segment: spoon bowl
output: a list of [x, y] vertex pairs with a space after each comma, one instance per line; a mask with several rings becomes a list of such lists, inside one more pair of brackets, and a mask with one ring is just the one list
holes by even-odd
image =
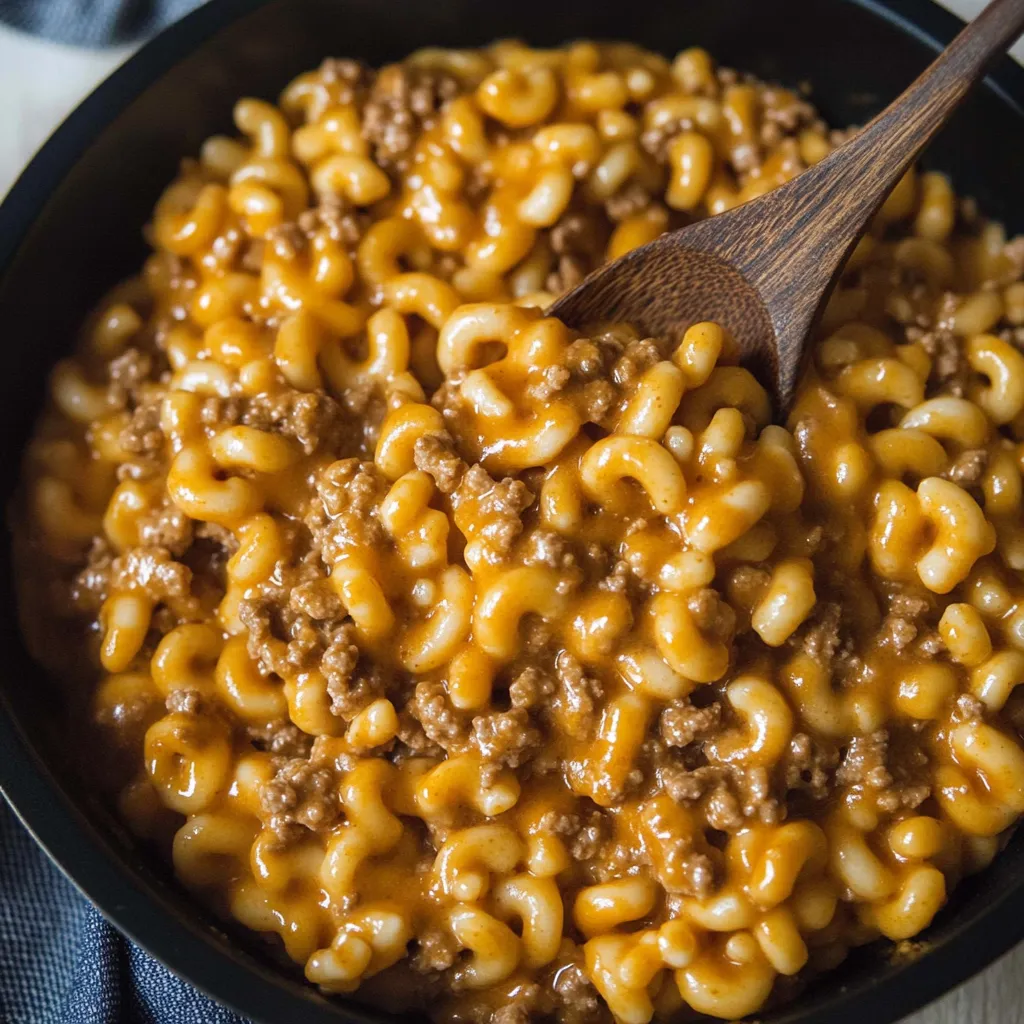
[[1024, 31], [1024, 0], [994, 0], [963, 30], [922, 75], [860, 132], [817, 164], [775, 190], [724, 213], [670, 232], [602, 267], [553, 304], [548, 312], [580, 330], [597, 323], [628, 322], [645, 333], [675, 340], [693, 323], [712, 319], [731, 333], [745, 362], [773, 395], [777, 417], [784, 418], [796, 389], [806, 339], [847, 258], [890, 192], [995, 59]]

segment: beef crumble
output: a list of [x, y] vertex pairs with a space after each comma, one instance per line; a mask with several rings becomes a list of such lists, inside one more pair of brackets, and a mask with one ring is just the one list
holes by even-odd
[[411, 149], [424, 131], [432, 126], [444, 103], [456, 97], [462, 91], [458, 81], [452, 75], [391, 65], [377, 74], [363, 111], [363, 134], [373, 148], [374, 161], [381, 167], [395, 174], [407, 168]]

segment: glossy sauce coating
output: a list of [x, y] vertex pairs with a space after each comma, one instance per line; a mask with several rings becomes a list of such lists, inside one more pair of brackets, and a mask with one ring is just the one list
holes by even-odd
[[642, 339], [626, 324], [572, 332], [541, 309], [590, 269], [693, 217], [717, 213], [777, 185], [828, 153], [835, 140], [800, 96], [717, 69], [704, 51], [687, 49], [671, 63], [630, 45], [579, 43], [553, 52], [505, 42], [479, 52], [424, 51], [377, 73], [337, 60], [292, 82], [276, 105], [243, 99], [234, 112], [240, 138], [212, 138], [156, 203], [144, 273], [113, 293], [52, 377], [51, 404], [27, 453], [17, 548], [36, 568], [24, 575], [23, 622], [40, 656], [88, 703], [86, 743], [130, 828], [169, 851], [180, 879], [227, 915], [278, 940], [315, 985], [382, 1004], [429, 1006], [439, 1021], [646, 1021], [693, 1011], [732, 1020], [754, 1012], [879, 935], [900, 942], [925, 929], [961, 876], [986, 866], [1024, 807], [1019, 683], [1024, 677], [1022, 494], [1024, 253], [934, 174], [908, 174], [853, 257], [828, 309], [788, 425], [773, 425], [769, 399], [715, 323], [694, 324], [680, 339]]

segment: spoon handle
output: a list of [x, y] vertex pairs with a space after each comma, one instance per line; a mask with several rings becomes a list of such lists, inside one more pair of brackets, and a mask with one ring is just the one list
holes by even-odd
[[[838, 187], [856, 186], [856, 194], [842, 206], [842, 226], [859, 233], [860, 226], [874, 213], [922, 149], [930, 141], [984, 73], [986, 69], [1024, 30], [1024, 0], [992, 0], [972, 23], [968, 24], [922, 75], [848, 143], [810, 170], [811, 177], [832, 177]], [[829, 228], [834, 231], [842, 227], [833, 219]]]
[[[992, 0], [977, 18], [965, 27], [929, 68], [892, 103], [844, 145], [788, 183], [752, 203], [700, 224], [714, 245], [759, 293], [772, 321], [776, 342], [778, 398], [783, 408], [788, 404], [796, 384], [804, 341], [824, 296], [864, 229], [910, 165], [984, 73], [987, 66], [1024, 30], [1024, 0]], [[770, 246], [750, 246], [749, 239], [754, 232], [773, 241]]]
[[745, 356], [772, 383], [778, 409], [786, 410], [794, 393], [807, 334], [842, 265], [870, 221], [914, 159], [983, 74], [986, 66], [1024, 30], [1024, 0], [994, 0], [902, 95], [845, 144], [785, 184], [717, 216], [706, 218], [664, 235], [593, 272], [584, 282], [557, 300], [548, 311], [575, 326], [606, 320], [630, 320], [646, 331], [668, 335], [698, 320], [714, 319], [731, 330]]

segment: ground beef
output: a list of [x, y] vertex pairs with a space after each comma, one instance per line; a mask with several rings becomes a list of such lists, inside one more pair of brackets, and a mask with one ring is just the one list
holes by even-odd
[[780, 767], [784, 787], [787, 792], [800, 791], [815, 801], [822, 801], [830, 796], [833, 786], [833, 777], [839, 758], [838, 750], [833, 746], [806, 733], [797, 733], [792, 736], [787, 750], [783, 757]]
[[952, 714], [953, 720], [959, 724], [973, 723], [983, 721], [985, 706], [980, 700], [971, 694], [964, 693], [956, 698]]
[[316, 207], [299, 214], [296, 225], [304, 240], [296, 245], [294, 236], [283, 244], [291, 247], [296, 254], [305, 247], [305, 242], [322, 229], [326, 229], [328, 236], [334, 241], [344, 246], [350, 254], [354, 252], [369, 223], [368, 215], [350, 206], [344, 197], [335, 195], [324, 195]]
[[941, 392], [963, 397], [966, 392], [971, 373], [970, 367], [966, 360], [961, 342], [948, 328], [937, 328], [914, 334], [926, 352], [931, 356], [933, 361], [927, 391], [929, 396]]
[[728, 594], [733, 604], [751, 608], [755, 606], [769, 586], [771, 575], [768, 570], [749, 565], [739, 565], [730, 575], [728, 581]]
[[633, 382], [646, 370], [662, 359], [662, 352], [657, 341], [650, 338], [629, 341], [622, 354], [612, 366], [611, 377], [616, 385], [623, 387]]
[[556, 570], [566, 571], [572, 569], [576, 563], [571, 543], [555, 531], [536, 529], [529, 534], [522, 560], [527, 564], [543, 565]]
[[141, 455], [153, 455], [161, 451], [164, 445], [165, 438], [160, 426], [161, 412], [161, 401], [155, 400], [143, 400], [133, 409], [128, 423], [118, 434], [118, 445], [126, 451]]
[[599, 260], [603, 252], [605, 241], [605, 231], [602, 227], [597, 216], [591, 211], [584, 212], [569, 212], [563, 215], [550, 231], [549, 239], [552, 251], [557, 255], [576, 255], [585, 256], [589, 260]]
[[895, 725], [889, 730], [885, 761], [885, 769], [891, 777], [891, 783], [876, 795], [876, 805], [882, 813], [894, 813], [901, 809], [915, 809], [930, 796], [932, 771], [927, 753], [922, 745], [918, 727]]
[[355, 643], [355, 630], [351, 622], [345, 622], [329, 637], [320, 657], [319, 667], [327, 682], [327, 692], [332, 702], [332, 712], [348, 721], [380, 695], [380, 688], [373, 685], [373, 678], [365, 676], [354, 677], [359, 658], [359, 650]]
[[433, 407], [442, 413], [443, 419], [456, 432], [461, 419], [465, 405], [461, 389], [461, 376], [454, 379], [444, 379], [433, 393], [430, 400]]
[[334, 518], [346, 512], [360, 520], [367, 520], [373, 518], [388, 489], [388, 483], [373, 462], [361, 462], [353, 457], [332, 463], [317, 476], [316, 489], [328, 514]]
[[136, 547], [114, 560], [111, 567], [111, 587], [117, 590], [140, 590], [157, 603], [187, 599], [190, 595], [192, 572], [188, 567], [175, 559], [170, 551], [161, 547]]
[[399, 712], [399, 728], [397, 734], [398, 744], [392, 757], [397, 764], [408, 758], [415, 757], [422, 757], [441, 758], [445, 753], [444, 749], [429, 739], [422, 725], [411, 713], [408, 707], [403, 706]]
[[581, 414], [586, 421], [601, 425], [606, 425], [606, 421], [616, 402], [618, 395], [612, 384], [606, 380], [596, 380], [585, 384], [581, 392], [578, 405]]
[[571, 373], [566, 366], [555, 364], [545, 368], [539, 378], [527, 388], [527, 395], [538, 402], [547, 402], [555, 395], [565, 389], [571, 378]]
[[[285, 613], [288, 623], [287, 661], [290, 668], [289, 675], [310, 670], [317, 667], [324, 651], [324, 642], [322, 633], [308, 616], [301, 613], [291, 613], [289, 608], [289, 613]], [[278, 597], [279, 607], [284, 608], [283, 595]]]
[[692, 615], [695, 623], [702, 633], [715, 640], [727, 642], [731, 639], [735, 628], [735, 613], [731, 606], [723, 600], [718, 592], [711, 588], [701, 588], [690, 595], [687, 599], [687, 607]]
[[899, 591], [890, 596], [888, 606], [890, 614], [908, 618], [914, 620], [918, 620], [930, 611], [931, 605], [928, 599], [912, 593]]
[[533, 501], [533, 494], [521, 480], [508, 477], [497, 483], [480, 464], [471, 467], [464, 475], [453, 496], [455, 506], [471, 502], [475, 505], [477, 517], [486, 522], [477, 535], [485, 544], [494, 560], [499, 561], [506, 557], [523, 529], [522, 514]]
[[732, 834], [753, 820], [773, 824], [780, 819], [782, 813], [779, 801], [772, 795], [770, 778], [766, 770], [757, 768], [746, 769], [707, 765], [689, 768], [680, 760], [658, 756], [655, 761], [658, 775], [665, 792], [676, 802], [686, 805], [701, 803], [710, 828]]
[[939, 634], [936, 630], [930, 630], [919, 635], [916, 645], [916, 652], [927, 658], [935, 658], [945, 652], [945, 646]]
[[320, 831], [329, 827], [337, 818], [340, 811], [338, 775], [336, 771], [329, 767], [315, 765], [306, 758], [288, 758], [279, 765], [272, 779], [262, 785], [260, 791], [261, 807], [266, 823], [280, 840], [289, 841], [302, 833], [297, 825], [313, 831]]
[[322, 621], [343, 618], [346, 614], [343, 604], [329, 581], [325, 577], [301, 583], [292, 590], [289, 597], [289, 605], [291, 609], [312, 619]]
[[914, 641], [918, 634], [918, 629], [914, 622], [901, 616], [889, 615], [884, 619], [879, 632], [878, 641], [879, 646], [891, 648], [895, 653], [900, 653]]
[[568, 386], [574, 389], [574, 403], [585, 420], [602, 425], [620, 398], [621, 381], [613, 381], [614, 367], [619, 366], [623, 379], [632, 375], [636, 365], [623, 354], [632, 337], [621, 338], [613, 329], [591, 338], [577, 338], [567, 348], [564, 364], [570, 375]]
[[387, 409], [381, 390], [380, 382], [369, 376], [355, 379], [341, 394], [341, 400], [345, 411], [357, 425], [352, 437], [352, 444], [347, 446], [347, 450], [369, 453], [374, 451], [380, 434], [380, 428], [386, 415]]
[[528, 762], [544, 743], [543, 735], [532, 725], [527, 711], [521, 708], [514, 708], [508, 711], [491, 712], [477, 716], [472, 721], [472, 742], [483, 760], [505, 767], [515, 769]]
[[203, 400], [199, 413], [199, 417], [204, 426], [212, 428], [220, 428], [237, 424], [241, 418], [243, 410], [242, 402], [235, 398], [225, 398], [214, 396], [209, 396]]
[[681, 913], [682, 908], [675, 905], [680, 898], [694, 897], [703, 900], [711, 895], [719, 884], [718, 873], [715, 862], [709, 854], [694, 848], [694, 840], [688, 836], [669, 840], [662, 849], [662, 859], [663, 867], [659, 874], [659, 879], [667, 891], [666, 907], [677, 917], [685, 918], [685, 913]]
[[282, 720], [248, 727], [248, 736], [257, 749], [288, 758], [308, 758], [313, 745], [313, 737], [303, 732], [289, 720]]
[[485, 497], [480, 501], [480, 512], [492, 521], [483, 529], [493, 550], [504, 553], [510, 549], [513, 541], [522, 531], [521, 515], [533, 501], [533, 495], [522, 481], [511, 478], [506, 478], [490, 488]]
[[359, 649], [356, 644], [355, 627], [347, 621], [339, 627], [331, 638], [320, 660], [320, 669], [327, 681], [327, 692], [331, 699], [332, 713], [348, 721], [376, 699], [383, 695], [385, 685], [378, 672], [357, 672], [359, 661]]
[[193, 524], [191, 519], [179, 508], [170, 501], [165, 501], [155, 510], [139, 518], [138, 523], [138, 537], [141, 544], [147, 547], [165, 548], [175, 557], [181, 557], [189, 548], [193, 541]]
[[618, 222], [634, 216], [649, 208], [653, 200], [652, 194], [645, 188], [637, 182], [628, 182], [604, 203], [604, 209], [610, 220]]
[[448, 929], [428, 925], [418, 932], [410, 958], [410, 965], [413, 970], [422, 973], [432, 973], [444, 971], [453, 966], [460, 951]]
[[598, 584], [599, 589], [614, 593], [629, 594], [632, 586], [636, 581], [631, 566], [624, 559], [615, 563], [611, 570]]
[[[728, 790], [725, 770], [709, 767], [688, 771], [677, 763], [666, 759], [663, 754], [655, 759], [658, 766], [658, 774], [665, 792], [675, 802], [688, 806], [694, 805], [705, 796], [710, 797], [704, 807], [710, 827], [727, 831], [720, 826], [728, 825], [730, 831], [736, 831], [745, 824], [736, 799]], [[688, 834], [673, 837], [663, 836], [659, 841], [659, 858], [654, 867], [659, 881], [671, 896], [693, 896], [704, 898], [712, 892], [716, 883], [716, 866], [698, 835]]]
[[687, 697], [671, 702], [662, 712], [659, 722], [660, 734], [667, 746], [681, 748], [702, 741], [720, 727], [721, 719], [721, 705], [717, 701], [705, 707], [695, 707]]
[[450, 437], [430, 434], [417, 438], [414, 447], [414, 462], [417, 469], [428, 473], [434, 480], [439, 491], [444, 494], [450, 494], [456, 489], [466, 469], [466, 463], [455, 453], [453, 443]]
[[588, 274], [602, 262], [607, 240], [607, 228], [602, 224], [595, 211], [565, 213], [550, 231], [549, 241], [556, 258], [556, 268], [549, 276], [546, 282], [547, 290], [557, 295], [574, 287]]
[[274, 628], [274, 621], [279, 605], [275, 599], [264, 594], [257, 594], [239, 601], [238, 612], [239, 618], [247, 630], [247, 650], [249, 655], [257, 664], [261, 674], [287, 676], [291, 668], [287, 658], [287, 647], [282, 637], [277, 635]]
[[558, 1006], [557, 1017], [564, 1024], [593, 1024], [597, 1021], [607, 1020], [608, 1016], [596, 991], [582, 967], [575, 963], [569, 963], [559, 968], [554, 972], [551, 983], [551, 991]]
[[784, 135], [794, 135], [804, 126], [814, 122], [817, 115], [812, 105], [787, 90], [768, 87], [761, 94], [763, 116], [766, 123], [777, 126]]
[[771, 774], [762, 766], [743, 769], [731, 769], [731, 780], [745, 818], [756, 820], [765, 824], [775, 824], [783, 818], [784, 812], [779, 800], [773, 795]]
[[536, 1013], [542, 1002], [542, 989], [536, 984], [528, 983], [517, 987], [515, 1001], [501, 1007], [492, 1013], [488, 1007], [483, 1010], [485, 1015], [479, 1024], [529, 1024], [536, 1019]]
[[276, 393], [261, 393], [250, 399], [240, 419], [244, 424], [262, 430], [276, 433], [295, 439], [306, 454], [311, 454], [321, 448], [334, 453], [342, 449], [346, 435], [352, 436], [353, 430], [342, 409], [331, 397], [321, 392], [304, 392], [289, 389]]
[[[265, 233], [265, 243], [277, 258], [289, 262], [296, 260], [307, 248], [307, 235], [297, 222], [290, 221], [272, 227]], [[318, 222], [314, 215], [313, 221], [307, 221], [313, 230], [318, 226]], [[306, 211], [307, 215], [313, 211]]]
[[882, 813], [893, 814], [901, 809], [914, 810], [927, 800], [931, 794], [931, 785], [927, 782], [905, 784], [891, 787], [880, 795], [877, 801], [877, 807]]
[[201, 693], [194, 689], [174, 689], [167, 698], [165, 703], [168, 711], [192, 715], [196, 715], [202, 710], [204, 703]]
[[691, 117], [675, 117], [667, 120], [663, 123], [649, 128], [640, 134], [639, 141], [642, 149], [656, 160], [659, 164], [666, 164], [668, 157], [669, 142], [683, 131], [692, 131], [695, 127], [695, 123]]
[[601, 854], [605, 847], [611, 831], [611, 824], [608, 818], [595, 807], [591, 806], [569, 813], [553, 810], [546, 812], [537, 823], [536, 830], [541, 833], [553, 833], [563, 839], [569, 848], [572, 859], [577, 862], [587, 862]]
[[605, 376], [613, 360], [621, 349], [600, 344], [596, 339], [578, 338], [571, 343], [566, 352], [566, 366], [574, 379], [585, 381], [601, 379]]
[[586, 675], [581, 664], [567, 651], [562, 651], [556, 658], [555, 666], [558, 689], [552, 701], [552, 709], [561, 728], [575, 738], [584, 738], [590, 735], [594, 727], [598, 703], [603, 695], [603, 688], [598, 679]]
[[150, 379], [153, 369], [153, 359], [151, 355], [135, 347], [129, 347], [123, 353], [112, 360], [108, 365], [108, 398], [113, 406], [121, 408], [128, 404], [134, 405], [139, 386]]
[[689, 770], [682, 762], [666, 761], [659, 766], [659, 774], [664, 791], [676, 802], [686, 805], [693, 805], [702, 799], [709, 790], [716, 786], [724, 774], [721, 768], [706, 765]]
[[520, 671], [509, 687], [509, 699], [513, 708], [531, 709], [546, 700], [555, 692], [555, 681], [550, 675], [536, 666], [531, 665]]
[[842, 608], [837, 602], [819, 602], [811, 616], [804, 631], [802, 644], [804, 652], [821, 664], [829, 664], [839, 648], [841, 641]]
[[608, 819], [596, 810], [584, 817], [570, 844], [570, 854], [574, 862], [584, 862], [598, 857], [607, 841], [610, 830]]
[[248, 243], [242, 231], [236, 227], [229, 227], [213, 240], [209, 252], [202, 257], [202, 264], [206, 269], [221, 272], [225, 272], [235, 269], [240, 261], [240, 257], [248, 247]]
[[981, 480], [988, 465], [988, 453], [986, 449], [970, 449], [962, 452], [958, 455], [942, 475], [947, 479], [966, 489], [976, 486]]
[[82, 611], [97, 611], [109, 592], [110, 586], [110, 578], [114, 557], [113, 551], [105, 538], [99, 536], [94, 538], [86, 555], [84, 566], [73, 578], [70, 588], [70, 596], [72, 605]]
[[381, 70], [377, 76], [364, 108], [363, 121], [363, 136], [372, 144], [374, 162], [393, 175], [407, 168], [411, 151], [422, 131], [431, 127], [444, 104], [462, 92], [458, 80], [447, 74], [393, 65]]
[[450, 702], [443, 682], [423, 680], [417, 683], [412, 698], [407, 706], [409, 712], [421, 725], [425, 734], [430, 741], [450, 753], [456, 753], [466, 748], [469, 741], [469, 726], [464, 715], [457, 711]]
[[836, 773], [836, 784], [843, 787], [861, 785], [874, 789], [883, 789], [891, 784], [893, 778], [886, 767], [889, 737], [888, 732], [883, 729], [870, 734], [854, 737], [849, 744]]
[[314, 547], [318, 548], [324, 565], [333, 565], [355, 546], [371, 549], [390, 544], [390, 538], [379, 516], [379, 508], [389, 488], [389, 483], [373, 463], [352, 458], [333, 463], [317, 475], [315, 483], [321, 502], [313, 502], [304, 522], [312, 534]]
[[745, 822], [738, 802], [735, 796], [731, 791], [724, 779], [720, 779], [711, 786], [704, 805], [704, 811], [707, 822], [711, 828], [721, 832], [732, 833], [737, 831], [744, 826]]
[[375, 71], [358, 60], [348, 58], [326, 58], [322, 62], [318, 71], [319, 78], [327, 85], [333, 86], [332, 92], [336, 103], [343, 105], [358, 104], [363, 100], [375, 77]]
[[520, 631], [522, 636], [523, 646], [527, 656], [538, 659], [551, 657], [551, 647], [555, 637], [555, 632], [550, 623], [542, 617], [528, 612], [521, 621]]

